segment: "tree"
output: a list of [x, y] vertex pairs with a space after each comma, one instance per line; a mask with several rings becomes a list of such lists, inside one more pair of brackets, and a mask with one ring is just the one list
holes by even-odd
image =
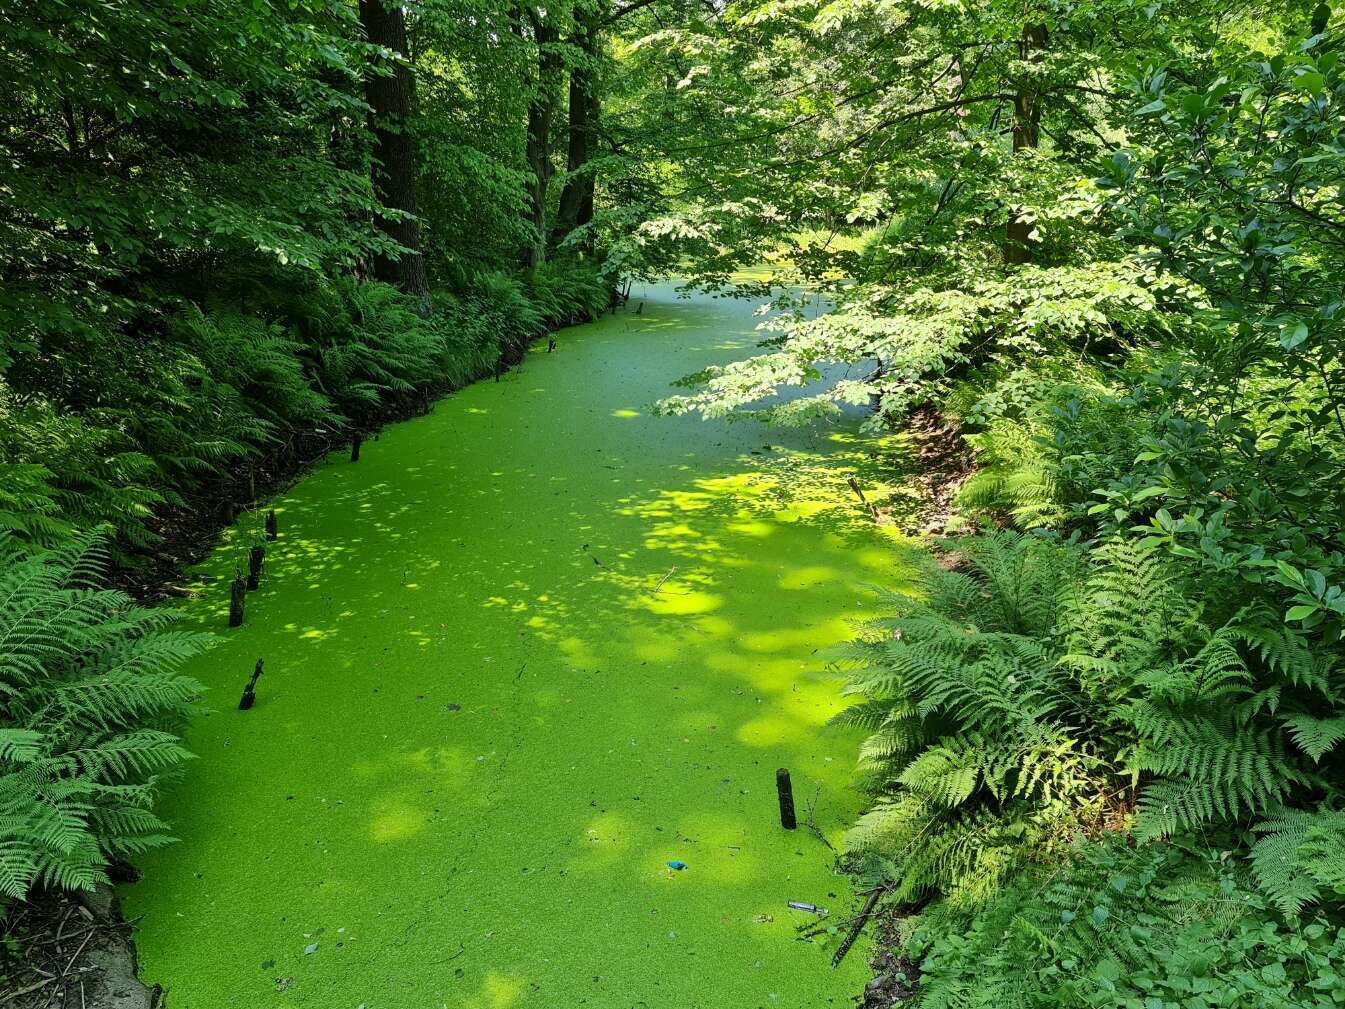
[[[1015, 89], [1014, 104], [1013, 150], [1017, 152], [1025, 150], [1036, 150], [1040, 142], [1041, 116], [1041, 85], [1033, 76], [1040, 68], [1047, 41], [1047, 27], [1043, 24], [1026, 24], [1023, 29], [1019, 47], [1020, 58], [1025, 67]], [[1022, 263], [1031, 261], [1033, 221], [1021, 214], [1014, 213], [1007, 222], [1004, 256], [1008, 263]]]
[[[590, 12], [577, 17], [573, 42], [578, 51], [570, 73], [568, 101], [568, 141], [566, 174], [557, 212], [554, 232], [558, 242], [575, 229], [588, 225], [593, 219], [597, 175], [590, 164], [596, 150], [601, 110], [601, 98], [596, 70], [599, 25], [595, 14]], [[587, 251], [592, 249], [592, 239], [589, 235], [582, 245]]]
[[430, 294], [420, 242], [417, 199], [417, 169], [414, 140], [409, 129], [414, 97], [414, 79], [409, 64], [404, 8], [378, 0], [359, 0], [360, 18], [368, 41], [383, 51], [382, 63], [370, 67], [365, 79], [366, 99], [370, 108], [369, 125], [374, 141], [371, 175], [375, 192], [383, 208], [376, 215], [377, 226], [404, 250], [399, 253], [380, 252], [373, 258], [373, 276], [422, 299], [428, 311]]
[[[528, 105], [525, 162], [528, 179], [526, 191], [526, 219], [529, 226], [529, 240], [523, 256], [524, 266], [534, 269], [546, 260], [548, 237], [548, 197], [553, 171], [551, 160], [551, 133], [558, 96], [559, 76], [564, 64], [559, 45], [561, 11], [551, 8], [538, 9], [530, 5], [524, 8], [524, 13], [537, 53], [536, 77]], [[525, 27], [521, 21], [516, 21], [516, 30], [523, 34]]]

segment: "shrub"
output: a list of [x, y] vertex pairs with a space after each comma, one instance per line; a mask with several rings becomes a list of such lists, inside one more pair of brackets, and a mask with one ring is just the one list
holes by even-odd
[[0, 385], [0, 528], [38, 546], [57, 545], [72, 531], [107, 525], [115, 532], [108, 544], [117, 563], [129, 565], [159, 539], [148, 523], [159, 505], [186, 505], [191, 493], [235, 478], [239, 460], [254, 460], [291, 441], [295, 432], [369, 423], [386, 411], [433, 391], [456, 388], [493, 371], [505, 352], [515, 360], [546, 327], [592, 317], [607, 300], [607, 286], [594, 269], [580, 263], [547, 266], [522, 279], [501, 273], [481, 275], [464, 293], [437, 292], [435, 313], [422, 317], [418, 303], [386, 284], [237, 262], [219, 271], [209, 292], [182, 283], [196, 300], [178, 299], [174, 313], [151, 325], [134, 340], [125, 332], [79, 367], [74, 355], [60, 355], [44, 366], [32, 359], [16, 372], [16, 386]]
[[1249, 867], [1230, 838], [1222, 849], [1188, 836], [1132, 849], [1121, 836], [1079, 844], [1060, 865], [1029, 870], [974, 911], [941, 904], [920, 917], [909, 947], [922, 972], [918, 1004], [924, 1009], [1065, 1009], [1083, 1007], [1126, 1009], [1250, 1009], [1328, 1006], [1345, 1001], [1345, 978], [1337, 970], [1345, 955], [1345, 932], [1319, 913], [1302, 920], [1285, 920], [1272, 910], [1251, 882]]
[[891, 597], [895, 613], [849, 654], [848, 690], [864, 699], [842, 717], [874, 729], [860, 757], [880, 800], [850, 833], [849, 847], [894, 883], [894, 897], [911, 901], [932, 890], [963, 900], [982, 899], [1025, 863], [1057, 854], [1073, 835], [1132, 825], [1141, 839], [1165, 837], [1187, 829], [1244, 822], [1328, 789], [1343, 729], [1338, 672], [1268, 612], [1254, 607], [1229, 612], [1216, 601], [1206, 604], [1182, 571], [1153, 547], [1113, 541], [1085, 555], [1074, 545], [1006, 531], [953, 544], [966, 569], [930, 572], [921, 587], [923, 598]]

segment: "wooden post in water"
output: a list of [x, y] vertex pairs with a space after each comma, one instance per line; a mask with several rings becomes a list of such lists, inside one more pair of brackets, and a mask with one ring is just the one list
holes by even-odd
[[249, 554], [249, 570], [247, 580], [247, 589], [256, 590], [259, 586], [260, 578], [265, 555], [265, 546], [258, 545], [251, 548]]
[[787, 768], [778, 768], [777, 773], [777, 789], [779, 804], [781, 825], [786, 829], [796, 829], [797, 823], [790, 774]]
[[238, 710], [249, 710], [255, 702], [255, 689], [259, 678], [263, 671], [263, 659], [259, 658], [249, 681], [240, 699]]
[[229, 618], [229, 627], [235, 627], [241, 626], [244, 620], [244, 615], [246, 584], [242, 573], [236, 569], [236, 574], [232, 584]]
[[352, 437], [350, 462], [358, 462], [360, 457], [360, 452], [362, 441], [362, 433], [356, 430]]
[[267, 513], [265, 520], [265, 536], [268, 541], [273, 541], [277, 539], [278, 533], [277, 517], [274, 509], [270, 509]]

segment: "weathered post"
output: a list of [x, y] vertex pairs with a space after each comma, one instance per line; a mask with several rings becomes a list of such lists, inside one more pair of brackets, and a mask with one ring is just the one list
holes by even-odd
[[236, 627], [241, 626], [244, 620], [244, 613], [246, 585], [242, 572], [236, 569], [236, 574], [232, 584], [229, 618], [229, 627]]
[[254, 590], [258, 589], [265, 555], [265, 546], [257, 545], [251, 548], [249, 554], [249, 571], [247, 579], [247, 590]]
[[239, 702], [238, 710], [250, 710], [256, 699], [255, 690], [258, 680], [263, 671], [263, 660], [259, 658], [252, 674]]
[[360, 452], [362, 441], [362, 433], [356, 430], [352, 437], [352, 442], [350, 462], [358, 462], [360, 458]]
[[278, 529], [277, 518], [275, 510], [271, 509], [267, 513], [265, 520], [265, 536], [268, 541], [273, 541], [277, 539], [278, 533]]
[[797, 825], [790, 773], [786, 768], [779, 768], [777, 772], [777, 788], [781, 825], [786, 829], [794, 830]]

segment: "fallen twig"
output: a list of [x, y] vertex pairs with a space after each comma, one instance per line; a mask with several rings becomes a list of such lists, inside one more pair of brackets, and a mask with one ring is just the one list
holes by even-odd
[[847, 483], [874, 520], [877, 521], [880, 516], [878, 509], [868, 501], [855, 477], [852, 475], [847, 477]]
[[68, 962], [61, 975], [62, 979], [68, 975], [94, 933], [94, 929], [90, 928], [85, 935], [83, 940], [79, 945], [75, 952]]
[[817, 784], [813, 798], [808, 807], [804, 825], [835, 855], [837, 851], [815, 822], [815, 810], [820, 794], [821, 785]]
[[677, 570], [677, 566], [674, 566], [666, 573], [661, 577], [651, 594], [658, 595], [663, 586]]
[[0, 1003], [6, 1003], [14, 1000], [26, 994], [36, 991], [57, 979], [54, 977], [50, 977], [9, 993], [0, 998]]
[[854, 922], [849, 933], [838, 948], [832, 959], [833, 968], [839, 965], [851, 948], [876, 907], [882, 895], [887, 892], [889, 886], [885, 885], [876, 888], [871, 892], [861, 912]]
[[812, 926], [800, 926], [798, 930], [798, 939], [802, 941], [830, 931], [837, 931], [841, 928], [853, 924], [858, 917], [857, 915], [852, 917], [835, 921], [828, 920]]

